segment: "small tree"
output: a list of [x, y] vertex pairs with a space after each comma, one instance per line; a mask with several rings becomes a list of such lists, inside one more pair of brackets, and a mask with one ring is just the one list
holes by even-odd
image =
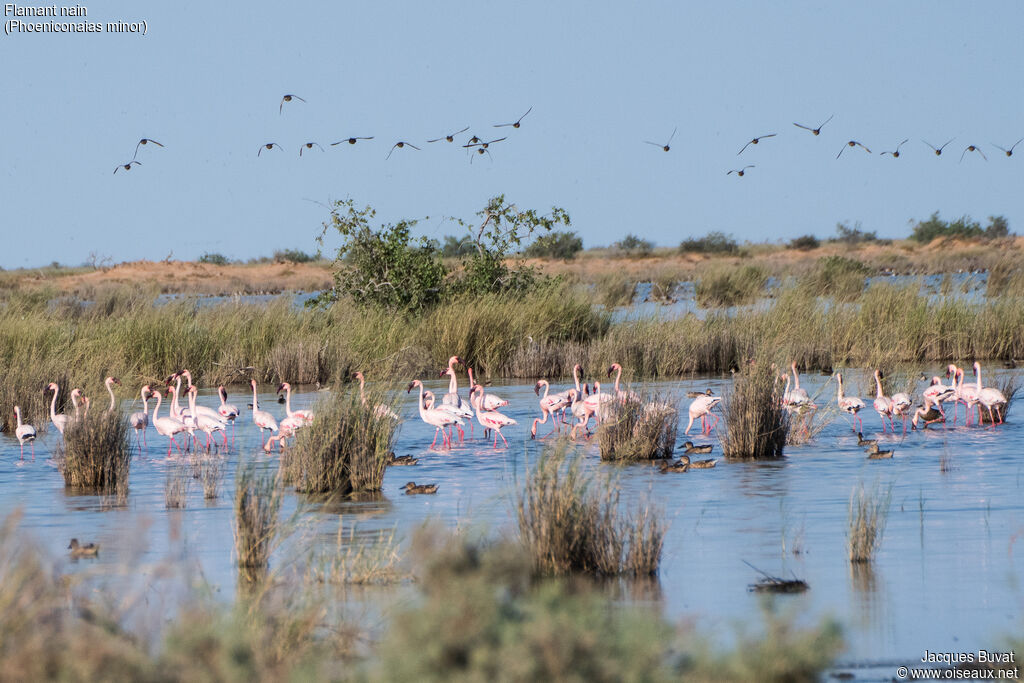
[[837, 236], [835, 241], [850, 244], [857, 244], [865, 242], [875, 242], [879, 240], [875, 231], [868, 231], [862, 230], [860, 222], [856, 222], [852, 228], [844, 223], [837, 223], [836, 230]]
[[807, 234], [795, 238], [790, 241], [788, 246], [792, 249], [803, 250], [809, 250], [817, 248], [820, 246], [820, 241], [813, 235]]
[[575, 258], [576, 254], [583, 249], [583, 241], [575, 232], [565, 231], [556, 231], [549, 234], [540, 236], [525, 249], [524, 255], [531, 258], [557, 259], [568, 260]]
[[613, 249], [622, 252], [629, 256], [636, 257], [645, 257], [650, 255], [653, 250], [654, 245], [651, 241], [643, 239], [633, 234], [628, 234], [623, 239], [613, 244]]
[[230, 259], [219, 253], [215, 253], [205, 252], [199, 259], [199, 263], [216, 265], [219, 266], [228, 265]]
[[731, 236], [719, 231], [713, 231], [700, 238], [690, 238], [683, 241], [679, 247], [679, 252], [711, 253], [730, 254], [737, 253], [739, 249], [737, 242]]

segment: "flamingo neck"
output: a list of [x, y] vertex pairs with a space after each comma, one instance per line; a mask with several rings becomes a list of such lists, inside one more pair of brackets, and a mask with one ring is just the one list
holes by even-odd
[[16, 406], [15, 409], [16, 419], [17, 425], [17, 429], [20, 429], [22, 426], [22, 422], [21, 417], [20, 408]]
[[876, 372], [874, 376], [876, 381], [876, 398], [883, 398], [884, 396], [881, 384], [879, 375], [876, 370]]
[[156, 393], [156, 405], [154, 409], [153, 418], [154, 424], [158, 419], [157, 415], [161, 405], [162, 397], [160, 393]]
[[622, 370], [620, 365], [617, 369], [616, 380], [615, 378], [614, 389], [617, 394], [618, 393], [621, 374]]
[[548, 381], [544, 380], [539, 380], [544, 384], [545, 390], [544, 394], [542, 398], [546, 399], [548, 397], [549, 391], [549, 385]]
[[366, 402], [364, 391], [364, 387], [365, 381], [364, 377], [360, 374], [359, 381], [359, 385], [360, 397], [361, 403], [365, 404]]
[[581, 391], [579, 375], [579, 371], [577, 366], [574, 366], [573, 370], [573, 374], [575, 385], [577, 392]]
[[450, 380], [449, 393], [456, 394], [458, 393], [457, 380], [455, 371], [450, 364], [449, 367]]
[[977, 382], [977, 388], [979, 392], [982, 390], [982, 386], [981, 369], [979, 363], [975, 363], [974, 368], [976, 372]]
[[844, 398], [844, 394], [843, 389], [842, 380], [841, 376], [838, 376], [838, 399], [840, 402]]
[[258, 408], [257, 390], [255, 384], [252, 385], [253, 395], [253, 400], [252, 404], [253, 408], [253, 413], [255, 414], [257, 412]]
[[112, 383], [108, 381], [109, 382], [105, 382], [106, 388], [110, 396], [110, 405], [108, 410], [112, 412], [115, 408], [116, 402], [115, 396], [112, 387]]
[[799, 390], [799, 379], [797, 371], [795, 362], [793, 362], [791, 366], [793, 373], [793, 382], [794, 390]]
[[196, 401], [194, 392], [189, 391], [188, 397], [188, 401], [191, 414], [192, 414], [193, 418], [196, 416]]
[[148, 416], [148, 398], [144, 389], [140, 393], [144, 408], [144, 415]]
[[293, 417], [293, 413], [290, 406], [290, 385], [286, 385], [285, 392], [286, 390], [286, 413], [288, 417]]
[[421, 418], [425, 420], [426, 416], [426, 410], [427, 410], [424, 406], [424, 391], [422, 383], [419, 383], [419, 399], [418, 403], [419, 411]]
[[55, 383], [54, 388], [55, 386], [53, 397], [51, 401], [50, 412], [51, 420], [55, 420], [56, 416], [55, 406], [56, 406], [58, 391], [59, 393], [59, 388]]

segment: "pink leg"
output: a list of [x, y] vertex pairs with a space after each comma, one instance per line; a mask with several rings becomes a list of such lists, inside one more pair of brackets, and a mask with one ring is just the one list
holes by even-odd
[[440, 427], [435, 429], [435, 434], [434, 439], [431, 444], [430, 447], [432, 449], [434, 448], [436, 444], [436, 440], [438, 433], [438, 431], [442, 431]]

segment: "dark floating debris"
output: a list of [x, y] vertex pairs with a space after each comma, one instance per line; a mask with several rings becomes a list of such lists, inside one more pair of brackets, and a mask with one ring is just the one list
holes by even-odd
[[802, 580], [794, 578], [788, 579], [772, 576], [755, 567], [744, 560], [743, 562], [756, 571], [764, 577], [756, 583], [748, 585], [748, 591], [753, 592], [781, 593], [785, 594], [794, 593], [801, 593], [809, 590], [809, 584]]

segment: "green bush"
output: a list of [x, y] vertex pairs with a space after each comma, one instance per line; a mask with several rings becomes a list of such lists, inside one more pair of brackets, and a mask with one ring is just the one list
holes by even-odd
[[690, 252], [710, 254], [734, 254], [738, 252], [739, 248], [737, 242], [730, 236], [718, 231], [713, 231], [700, 238], [691, 238], [683, 241], [679, 247], [679, 251], [683, 253]]
[[632, 257], [644, 257], [648, 256], [652, 253], [654, 245], [651, 241], [643, 239], [633, 234], [629, 234], [621, 240], [613, 244], [612, 248], [614, 252]]
[[849, 244], [858, 244], [866, 242], [877, 242], [878, 238], [875, 231], [866, 231], [861, 229], [861, 225], [858, 221], [852, 228], [844, 223], [837, 223], [836, 229], [837, 235], [834, 241]]
[[199, 263], [221, 266], [228, 265], [230, 262], [227, 257], [219, 253], [212, 253], [206, 252], [198, 260]]
[[275, 263], [306, 263], [313, 262], [317, 258], [300, 250], [294, 249], [285, 249], [283, 250], [276, 250], [273, 255], [273, 259]]
[[448, 258], [465, 256], [470, 254], [476, 249], [469, 237], [458, 238], [451, 235], [445, 236], [443, 247], [441, 247], [441, 252], [443, 256]]
[[524, 255], [531, 258], [572, 260], [583, 248], [582, 240], [575, 232], [565, 231], [557, 231], [539, 237], [525, 249]]
[[941, 220], [936, 210], [927, 220], [918, 222], [913, 226], [910, 239], [922, 243], [928, 243], [939, 238], [970, 239], [982, 239], [987, 240], [996, 239], [1008, 236], [1010, 232], [1006, 218], [1002, 216], [989, 216], [989, 226], [982, 228], [980, 223], [973, 221], [968, 215], [949, 222]]
[[813, 235], [808, 234], [793, 238], [788, 244], [789, 249], [803, 250], [809, 250], [817, 248], [820, 246], [820, 240]]

